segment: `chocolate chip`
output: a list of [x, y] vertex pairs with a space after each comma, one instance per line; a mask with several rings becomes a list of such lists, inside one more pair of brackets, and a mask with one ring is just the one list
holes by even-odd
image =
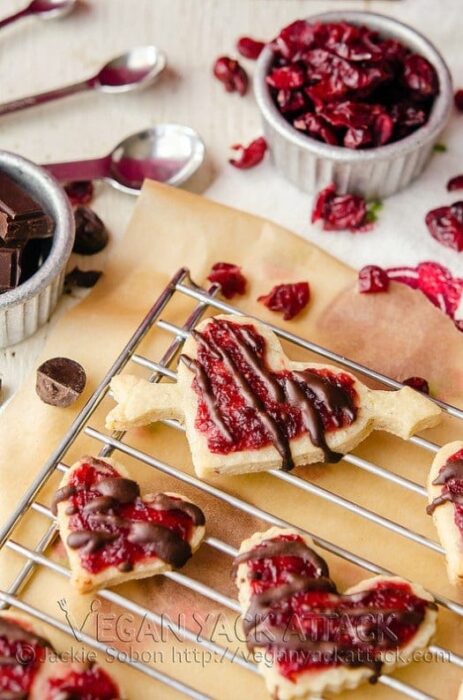
[[41, 365], [37, 371], [36, 391], [39, 397], [44, 402], [51, 405], [62, 407], [70, 406], [78, 397], [84, 389], [86, 382], [86, 375], [82, 366], [75, 361], [68, 358], [57, 357], [48, 360]]
[[78, 269], [80, 268], [76, 267], [66, 275], [64, 285], [65, 292], [69, 292], [73, 287], [88, 288], [92, 288], [102, 275], [102, 271], [92, 270], [85, 271]]
[[76, 230], [73, 252], [84, 255], [91, 255], [99, 252], [104, 249], [108, 242], [109, 236], [104, 224], [94, 211], [88, 207], [80, 206], [75, 209], [74, 213]]

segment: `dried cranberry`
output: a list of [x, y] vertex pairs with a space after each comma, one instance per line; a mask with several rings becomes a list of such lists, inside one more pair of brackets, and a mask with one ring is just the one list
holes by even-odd
[[304, 72], [299, 66], [295, 65], [296, 66], [286, 66], [278, 68], [274, 68], [270, 74], [266, 78], [268, 84], [273, 88], [280, 90], [290, 90], [300, 88], [304, 83]]
[[94, 187], [92, 181], [73, 181], [65, 184], [64, 187], [66, 193], [70, 201], [73, 206], [86, 205], [92, 201], [94, 194]]
[[403, 384], [412, 388], [424, 394], [430, 395], [429, 385], [427, 380], [421, 377], [417, 376], [412, 376], [402, 381]]
[[403, 138], [427, 122], [427, 114], [425, 109], [410, 102], [406, 101], [396, 103], [392, 107], [390, 113], [395, 126], [395, 138]]
[[460, 89], [455, 92], [454, 99], [455, 106], [459, 111], [463, 112], [463, 89]]
[[453, 319], [461, 303], [463, 296], [463, 278], [454, 277], [446, 267], [438, 263], [430, 261], [421, 262], [417, 267], [399, 267], [387, 269], [389, 279], [405, 284], [411, 288], [421, 291], [428, 299], [434, 305]]
[[387, 272], [381, 267], [374, 265], [364, 266], [359, 272], [358, 277], [358, 288], [360, 293], [383, 293], [388, 291], [389, 285], [389, 278]]
[[310, 290], [308, 282], [298, 282], [300, 283], [283, 284], [275, 286], [268, 294], [258, 297], [258, 301], [262, 303], [270, 310], [283, 313], [284, 320], [290, 320], [295, 316], [308, 304], [310, 297]]
[[293, 23], [282, 29], [274, 44], [275, 47], [280, 54], [287, 59], [293, 60], [297, 58], [307, 45], [310, 45], [314, 38], [314, 26], [304, 20], [296, 20]]
[[461, 332], [463, 332], [463, 319], [459, 320], [455, 320], [454, 323], [456, 328]]
[[246, 279], [242, 273], [240, 267], [233, 264], [223, 262], [219, 262], [213, 265], [210, 273], [207, 278], [211, 282], [220, 284], [222, 294], [226, 299], [231, 299], [236, 295], [242, 295], [245, 293], [246, 285]]
[[213, 69], [214, 76], [221, 82], [224, 84], [225, 88], [228, 92], [237, 92], [242, 96], [246, 94], [248, 87], [248, 77], [246, 72], [239, 62], [226, 56], [222, 56], [217, 59], [214, 64]]
[[459, 201], [449, 206], [440, 207], [430, 211], [425, 218], [426, 224], [432, 236], [440, 243], [459, 252], [463, 251], [463, 201]]
[[252, 60], [256, 60], [259, 56], [265, 46], [265, 43], [254, 39], [249, 37], [240, 37], [237, 42], [237, 49], [240, 54], [244, 57]]
[[427, 98], [434, 97], [438, 91], [438, 81], [436, 72], [433, 66], [422, 56], [415, 54], [411, 54], [405, 59], [404, 66], [404, 80], [406, 85], [412, 90], [414, 94], [422, 98]]
[[373, 128], [375, 145], [380, 146], [384, 145], [389, 142], [392, 138], [394, 129], [394, 122], [391, 116], [383, 112], [377, 116]]
[[315, 201], [311, 219], [313, 223], [319, 220], [323, 220], [323, 230], [330, 231], [348, 230], [353, 231], [366, 230], [367, 226], [367, 206], [364, 198], [360, 196], [350, 194], [342, 195], [338, 195], [334, 185], [330, 185], [319, 193]]
[[450, 179], [447, 184], [447, 190], [450, 191], [460, 190], [463, 189], [463, 175], [459, 175]]
[[373, 134], [369, 128], [349, 128], [346, 133], [344, 137], [343, 144], [346, 148], [354, 149], [363, 148], [367, 146], [372, 144], [373, 140]]
[[319, 114], [334, 127], [361, 128], [373, 126], [378, 115], [382, 113], [383, 109], [380, 105], [356, 102], [350, 100], [326, 106], [319, 110]]
[[294, 120], [293, 124], [295, 128], [308, 134], [312, 137], [332, 145], [338, 145], [338, 140], [335, 133], [321, 116], [308, 112]]
[[253, 141], [247, 146], [236, 144], [231, 147], [232, 149], [240, 152], [238, 158], [229, 159], [230, 164], [239, 169], [249, 169], [254, 167], [260, 163], [263, 159], [267, 148], [267, 143], [263, 137], [259, 137]]
[[[321, 23], [298, 20], [282, 30], [271, 46], [274, 53], [274, 60], [267, 79], [271, 94], [278, 109], [288, 122], [311, 137], [333, 144], [355, 149], [379, 147], [405, 137], [427, 122], [439, 86], [435, 68], [423, 57], [413, 53], [397, 40], [384, 38], [371, 28], [341, 22]], [[328, 139], [322, 134], [325, 123], [334, 131], [324, 132]], [[296, 90], [297, 98], [293, 100], [287, 93]], [[324, 123], [313, 117], [324, 118]]]
[[279, 90], [276, 96], [276, 100], [281, 112], [284, 114], [297, 112], [304, 109], [307, 103], [307, 100], [303, 92], [296, 90]]

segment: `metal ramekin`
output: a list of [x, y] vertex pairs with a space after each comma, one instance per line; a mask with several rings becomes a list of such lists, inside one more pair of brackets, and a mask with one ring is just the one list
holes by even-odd
[[30, 336], [49, 319], [57, 303], [62, 290], [66, 265], [72, 251], [75, 230], [72, 210], [63, 189], [44, 169], [13, 153], [0, 151], [0, 170], [5, 172], [32, 194], [54, 221], [54, 231], [52, 248], [45, 262], [32, 277], [16, 288], [0, 295], [0, 348], [13, 345]]
[[437, 72], [440, 89], [427, 123], [409, 136], [395, 143], [371, 149], [355, 150], [326, 144], [311, 138], [292, 127], [277, 110], [265, 80], [274, 57], [271, 47], [267, 46], [261, 54], [257, 63], [254, 84], [256, 99], [262, 115], [265, 135], [275, 165], [287, 179], [305, 192], [316, 192], [331, 183], [335, 183], [339, 192], [354, 192], [363, 195], [369, 199], [386, 197], [405, 187], [420, 174], [449, 118], [453, 99], [452, 81], [447, 65], [439, 52], [425, 37], [410, 27], [390, 17], [374, 13], [359, 11], [334, 11], [307, 17], [308, 21], [334, 22], [343, 20], [356, 24], [364, 24], [380, 32], [383, 36], [396, 38], [413, 51], [422, 55], [432, 63]]

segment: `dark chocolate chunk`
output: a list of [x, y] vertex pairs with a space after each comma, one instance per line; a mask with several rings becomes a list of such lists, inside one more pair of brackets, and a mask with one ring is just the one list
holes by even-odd
[[75, 361], [68, 358], [61, 358], [60, 357], [50, 359], [43, 363], [37, 370], [36, 392], [41, 399], [48, 404], [61, 407], [66, 407], [71, 405], [83, 391], [86, 383], [86, 375], [82, 366]]
[[95, 254], [104, 249], [108, 242], [109, 238], [108, 233], [103, 222], [93, 210], [84, 206], [78, 206], [74, 213], [76, 229], [73, 251], [78, 254], [87, 255]]
[[18, 241], [24, 242], [31, 237], [46, 237], [52, 234], [53, 222], [46, 214], [43, 209], [29, 193], [4, 172], [0, 172], [0, 236], [5, 242]]
[[80, 268], [76, 267], [67, 274], [66, 274], [64, 286], [66, 292], [69, 292], [73, 287], [88, 288], [92, 288], [102, 275], [102, 271], [92, 270], [85, 271], [78, 269]]
[[17, 286], [20, 276], [20, 261], [21, 249], [16, 246], [0, 246], [0, 287], [4, 292]]

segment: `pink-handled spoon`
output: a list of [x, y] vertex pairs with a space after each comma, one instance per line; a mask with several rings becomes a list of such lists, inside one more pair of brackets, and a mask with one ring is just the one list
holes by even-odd
[[205, 154], [205, 146], [199, 135], [189, 127], [176, 124], [162, 124], [130, 136], [123, 140], [109, 155], [96, 159], [65, 163], [46, 164], [42, 166], [62, 182], [103, 179], [118, 190], [134, 195], [138, 194], [146, 178], [177, 186], [186, 181], [202, 164]]
[[15, 13], [5, 18], [0, 20], [0, 29], [13, 23], [16, 21], [29, 16], [37, 16], [43, 19], [55, 19], [63, 17], [69, 14], [76, 6], [78, 0], [32, 0], [29, 5]]
[[22, 98], [6, 103], [0, 104], [0, 116], [42, 104], [63, 97], [87, 90], [96, 90], [111, 93], [121, 93], [143, 88], [153, 83], [163, 71], [167, 63], [165, 54], [154, 46], [141, 46], [130, 50], [105, 64], [95, 75], [85, 80], [64, 87], [27, 97]]

